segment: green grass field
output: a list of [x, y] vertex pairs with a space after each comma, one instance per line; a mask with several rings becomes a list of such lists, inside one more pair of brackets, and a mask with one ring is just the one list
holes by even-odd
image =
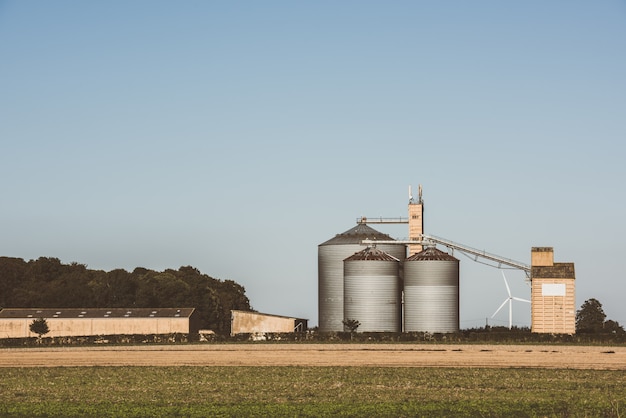
[[324, 367], [73, 367], [69, 368], [0, 368], [0, 417], [273, 417], [278, 416], [301, 417], [350, 417], [373, 416], [389, 417], [416, 416], [494, 417], [501, 416], [620, 416], [626, 414], [626, 372], [617, 371], [523, 369]]

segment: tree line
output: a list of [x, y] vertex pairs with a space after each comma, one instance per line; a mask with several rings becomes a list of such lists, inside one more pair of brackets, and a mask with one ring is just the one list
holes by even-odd
[[243, 286], [231, 280], [219, 280], [202, 273], [196, 268], [189, 266], [181, 267], [177, 270], [170, 269], [160, 272], [138, 267], [131, 272], [121, 269], [106, 271], [88, 269], [86, 265], [77, 263], [64, 264], [57, 258], [41, 257], [36, 260], [26, 261], [20, 258], [0, 257], [0, 308], [146, 308], [191, 307], [196, 308], [202, 328], [214, 330], [217, 334], [229, 334], [230, 328], [231, 310], [252, 310]]

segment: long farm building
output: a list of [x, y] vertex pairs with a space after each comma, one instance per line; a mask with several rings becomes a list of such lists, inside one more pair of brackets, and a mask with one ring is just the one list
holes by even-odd
[[36, 336], [30, 329], [30, 325], [35, 319], [44, 318], [48, 324], [49, 332], [44, 336], [49, 337], [75, 337], [111, 335], [190, 334], [196, 334], [199, 329], [194, 308], [144, 308], [62, 309], [48, 308], [44, 309], [28, 308], [6, 308], [0, 311], [0, 338], [27, 338]]

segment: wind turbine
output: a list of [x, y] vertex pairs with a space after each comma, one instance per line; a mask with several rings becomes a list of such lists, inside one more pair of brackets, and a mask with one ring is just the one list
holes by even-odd
[[509, 302], [509, 329], [513, 328], [512, 327], [512, 304], [513, 300], [522, 302], [531, 303], [531, 301], [524, 299], [512, 296], [511, 293], [510, 288], [508, 284], [505, 276], [504, 271], [501, 270], [504, 282], [507, 290], [508, 296], [500, 306], [491, 317], [493, 319], [498, 312]]

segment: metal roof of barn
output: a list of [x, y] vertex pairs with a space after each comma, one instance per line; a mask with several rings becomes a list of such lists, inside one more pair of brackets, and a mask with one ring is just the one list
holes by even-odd
[[331, 245], [360, 244], [364, 239], [377, 240], [394, 240], [387, 234], [382, 233], [364, 224], [358, 224], [358, 225], [340, 234], [321, 244], [319, 246]]
[[190, 317], [195, 309], [193, 308], [5, 308], [0, 311], [0, 318], [44, 318], [48, 319], [55, 318], [165, 318]]

